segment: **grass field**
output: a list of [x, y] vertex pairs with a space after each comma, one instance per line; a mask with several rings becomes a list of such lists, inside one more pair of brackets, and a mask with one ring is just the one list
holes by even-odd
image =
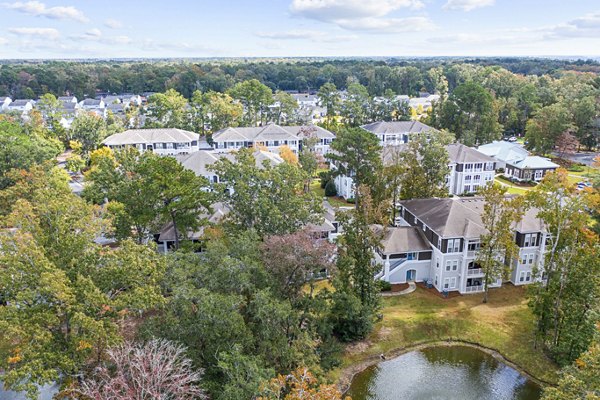
[[497, 177], [496, 176], [495, 181], [501, 184], [506, 187], [507, 187], [508, 193], [513, 194], [523, 195], [527, 193], [528, 191], [532, 189], [532, 187], [521, 187], [516, 185], [507, 179], [503, 177]]
[[[351, 207], [354, 205], [347, 202], [341, 198], [335, 197], [327, 197], [327, 201], [334, 207]], [[311, 191], [315, 192], [321, 198], [325, 197], [325, 189], [320, 187], [320, 179], [315, 179], [310, 185]]]
[[490, 301], [486, 304], [482, 304], [482, 295], [476, 294], [444, 299], [422, 288], [406, 296], [382, 298], [383, 320], [376, 324], [374, 331], [365, 341], [349, 346], [344, 354], [341, 367], [331, 372], [331, 379], [338, 380], [342, 375], [343, 370], [364, 362], [378, 355], [426, 342], [446, 340], [457, 340], [473, 342], [498, 352], [534, 377], [547, 382], [555, 382], [557, 378], [557, 367], [541, 351], [534, 348], [533, 337], [534, 321], [526, 303], [524, 288], [510, 285], [490, 290]]

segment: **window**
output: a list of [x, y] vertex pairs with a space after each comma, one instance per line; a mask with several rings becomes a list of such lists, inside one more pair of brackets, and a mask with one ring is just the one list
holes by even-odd
[[466, 175], [465, 178], [465, 182], [470, 182], [471, 180], [471, 175]]
[[435, 279], [434, 283], [436, 287], [438, 284], [438, 277], [436, 274]]
[[450, 284], [450, 280], [451, 279], [447, 278], [445, 280], [444, 278], [444, 283], [443, 288], [445, 289], [449, 289]]
[[534, 254], [531, 254], [529, 255], [528, 264], [533, 264], [535, 255]]
[[451, 279], [450, 277], [450, 288], [456, 288], [457, 277], [456, 279], [456, 277], [452, 277]]
[[465, 192], [469, 192], [471, 191], [471, 187], [470, 185], [466, 185], [465, 188], [464, 192], [465, 190]]
[[487, 163], [486, 164], [485, 169], [488, 171], [493, 170], [494, 164], [493, 162], [489, 162]]
[[525, 254], [524, 256], [523, 254], [519, 260], [519, 263], [524, 265], [525, 264], [527, 263], [527, 257], [529, 257]]
[[446, 271], [450, 271], [451, 266], [451, 262], [449, 259], [446, 263]]
[[531, 272], [529, 271], [526, 272], [526, 276], [525, 280], [528, 282], [531, 281]]
[[524, 282], [525, 278], [525, 272], [520, 272], [519, 281], [520, 282]]
[[454, 260], [453, 262], [452, 260], [452, 269], [453, 271], [457, 271], [458, 267], [458, 260]]
[[524, 247], [531, 247], [536, 246], [537, 236], [537, 234], [526, 234], [524, 240]]
[[453, 252], [455, 253], [460, 251], [460, 239], [450, 239], [448, 240], [447, 249], [447, 253], [451, 253]]
[[475, 175], [474, 177], [474, 181], [477, 182], [479, 182], [481, 179], [481, 175]]

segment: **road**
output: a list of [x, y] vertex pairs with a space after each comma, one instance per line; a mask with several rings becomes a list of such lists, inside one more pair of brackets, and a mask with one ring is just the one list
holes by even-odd
[[[580, 152], [582, 153], [565, 154], [563, 158], [590, 166], [593, 164], [594, 158], [599, 157], [600, 157], [600, 153], [586, 152]], [[552, 153], [557, 156], [559, 156], [555, 153]]]

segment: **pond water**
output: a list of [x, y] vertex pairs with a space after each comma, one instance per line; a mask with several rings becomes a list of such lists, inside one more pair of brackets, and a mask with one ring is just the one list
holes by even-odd
[[509, 400], [539, 400], [541, 393], [541, 388], [519, 372], [497, 360], [489, 354], [472, 347], [458, 346], [439, 346], [411, 352], [367, 368], [355, 376], [347, 393], [354, 400]]

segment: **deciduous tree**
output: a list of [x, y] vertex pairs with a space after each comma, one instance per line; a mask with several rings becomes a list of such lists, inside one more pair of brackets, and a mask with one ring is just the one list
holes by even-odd
[[479, 193], [483, 198], [484, 202], [483, 211], [481, 215], [482, 225], [486, 230], [480, 237], [480, 249], [477, 253], [476, 259], [484, 274], [484, 291], [483, 302], [487, 304], [489, 293], [489, 285], [507, 276], [511, 270], [514, 260], [517, 256], [519, 249], [514, 239], [514, 225], [523, 218], [524, 208], [524, 197], [507, 197], [507, 188], [491, 183], [481, 189]]
[[106, 361], [96, 368], [92, 376], [83, 381], [80, 388], [72, 391], [92, 400], [151, 400], [158, 399], [197, 400], [206, 399], [204, 392], [200, 387], [201, 371], [194, 371], [191, 360], [185, 357], [185, 348], [165, 340], [155, 339], [143, 344], [136, 344], [129, 342], [119, 346], [108, 349]]

